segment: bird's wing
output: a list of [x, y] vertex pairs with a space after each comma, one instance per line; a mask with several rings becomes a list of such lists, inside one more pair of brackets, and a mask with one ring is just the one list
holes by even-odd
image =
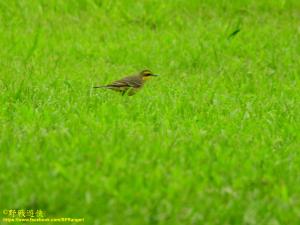
[[106, 86], [115, 87], [129, 87], [129, 85], [123, 80], [118, 80], [116, 81], [115, 81], [111, 84], [110, 84]]
[[107, 86], [116, 87], [132, 87], [137, 88], [142, 86], [142, 82], [140, 78], [139, 80], [139, 77], [133, 76], [128, 76], [130, 77], [126, 77], [120, 80], [118, 80]]
[[142, 86], [143, 85], [142, 78], [141, 80], [140, 76], [132, 76], [128, 77], [125, 77], [123, 80], [131, 87], [138, 88]]

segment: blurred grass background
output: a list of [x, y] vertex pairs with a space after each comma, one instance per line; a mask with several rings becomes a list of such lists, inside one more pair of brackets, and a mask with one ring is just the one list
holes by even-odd
[[[300, 2], [295, 0], [261, 1], [240, 0], [236, 1], [218, 1], [176, 0], [159, 1], [41, 0], [13, 0], [0, 2], [0, 209], [40, 209], [46, 211], [49, 217], [84, 217], [86, 224], [204, 224], [298, 224], [300, 217], [299, 97], [300, 47]], [[134, 97], [124, 97], [109, 91], [92, 89], [93, 84], [105, 84], [126, 75], [137, 72], [146, 68], [162, 75], [158, 79], [153, 79]]]

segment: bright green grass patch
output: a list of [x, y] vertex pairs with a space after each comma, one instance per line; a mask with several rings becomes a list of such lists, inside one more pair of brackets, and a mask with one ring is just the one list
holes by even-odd
[[[300, 25], [300, 3], [296, 1], [180, 1], [99, 1], [95, 0], [45, 1], [0, 1], [0, 209], [42, 209], [51, 217], [66, 217], [85, 218], [85, 224], [214, 224], [298, 224], [300, 217], [300, 161], [299, 122]], [[152, 79], [136, 96], [124, 97], [108, 90], [92, 90], [93, 85], [106, 83], [146, 68], [162, 75]], [[229, 35], [238, 30], [237, 35]]]

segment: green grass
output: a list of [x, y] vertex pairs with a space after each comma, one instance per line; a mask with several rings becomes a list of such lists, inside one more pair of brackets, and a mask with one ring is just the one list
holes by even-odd
[[[14, 0], [0, 2], [0, 209], [40, 209], [46, 211], [49, 217], [85, 217], [85, 224], [99, 225], [110, 224], [160, 224], [164, 225], [191, 224], [249, 224], [284, 225], [299, 224], [300, 218], [300, 118], [300, 88], [299, 84], [300, 64], [300, 4], [298, 0], [264, 1], [245, 0], [231, 1], [217, 1], [179, 0], [153, 1], [47, 0]], [[93, 85], [106, 83], [146, 68], [162, 75], [149, 81], [136, 96], [124, 97], [108, 90], [92, 90]]]

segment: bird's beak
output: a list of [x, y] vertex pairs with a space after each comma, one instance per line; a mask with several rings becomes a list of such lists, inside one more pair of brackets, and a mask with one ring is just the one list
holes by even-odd
[[157, 74], [153, 74], [150, 76], [160, 76]]

